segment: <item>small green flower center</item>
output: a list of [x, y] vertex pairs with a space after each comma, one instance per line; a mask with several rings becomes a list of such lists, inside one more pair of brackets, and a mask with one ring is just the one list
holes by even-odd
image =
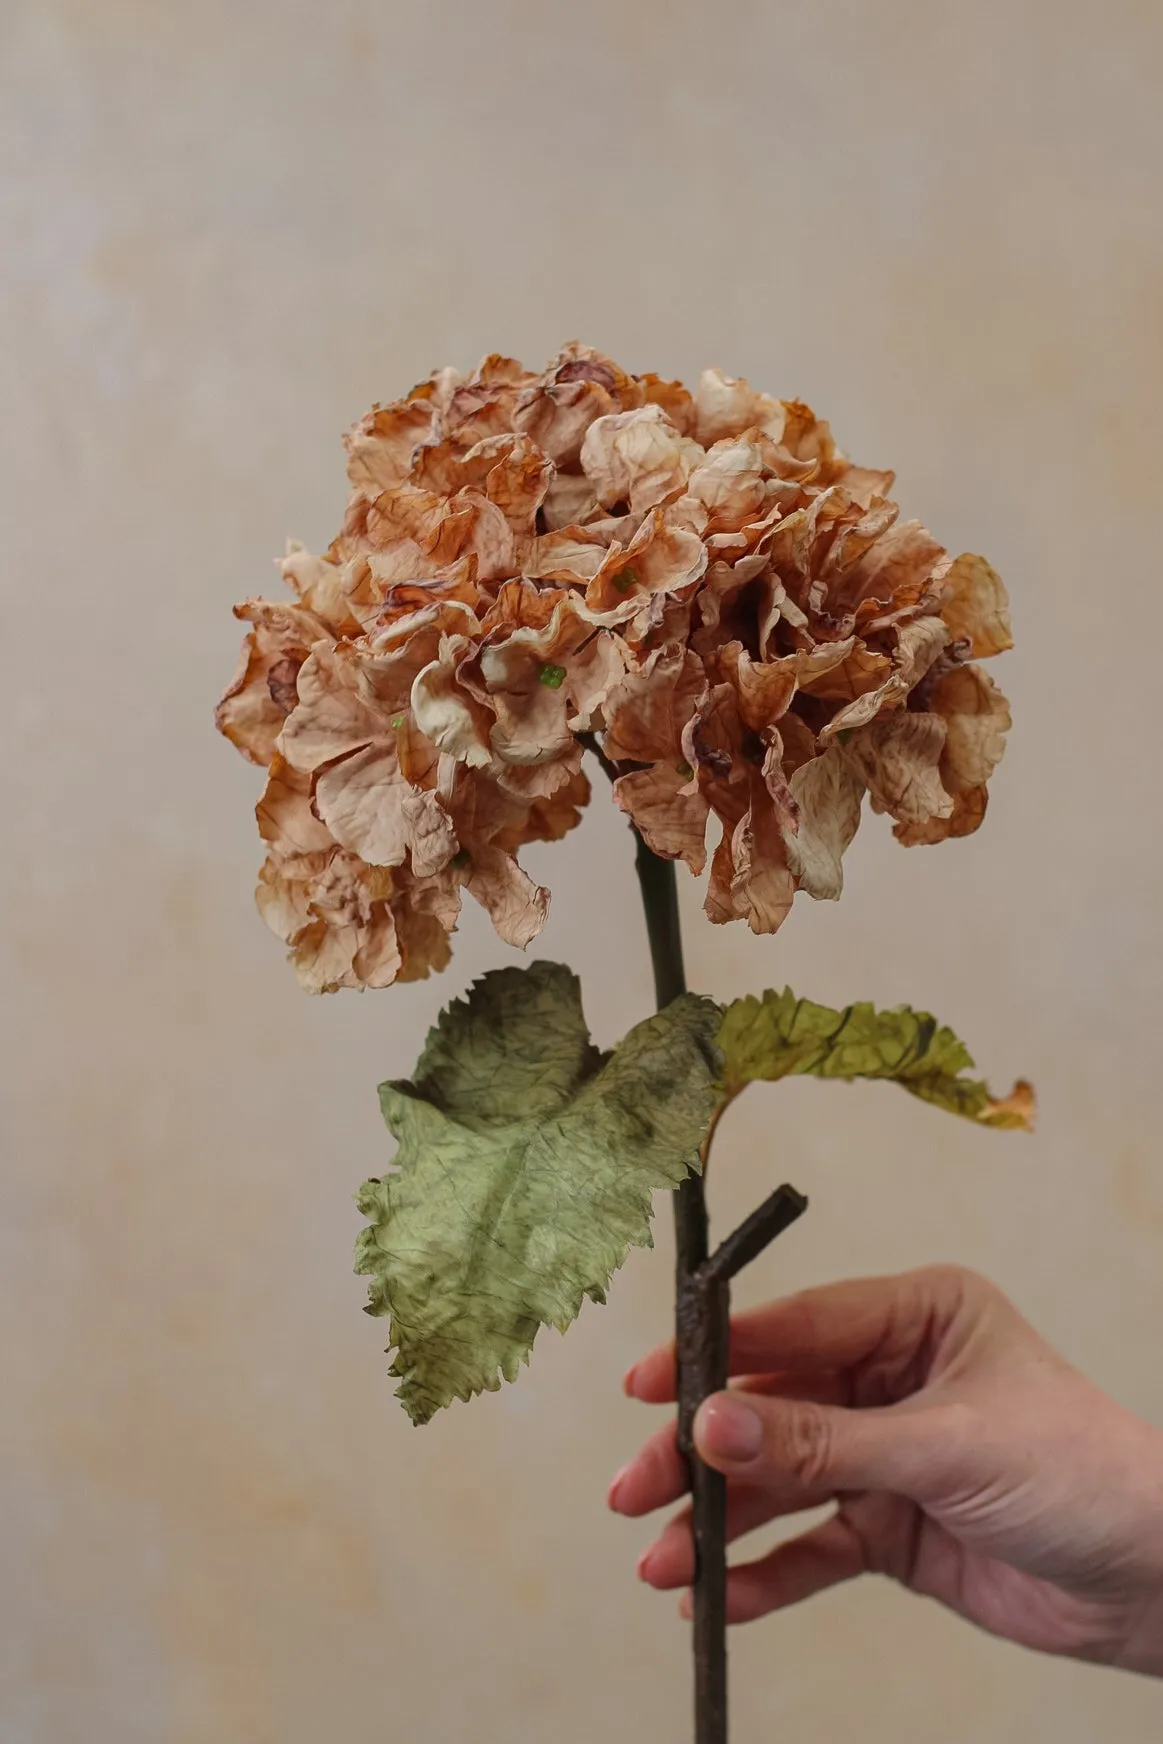
[[462, 869], [468, 867], [471, 863], [471, 857], [467, 849], [461, 848], [453, 857], [449, 864], [454, 869]]
[[613, 578], [613, 585], [618, 592], [625, 594], [629, 592], [631, 588], [637, 584], [638, 578], [636, 571], [631, 567], [626, 567], [618, 575]]
[[677, 765], [677, 773], [685, 780], [690, 780], [694, 774], [694, 768], [687, 762], [683, 761]]
[[541, 668], [539, 676], [541, 684], [552, 690], [556, 690], [560, 688], [566, 678], [566, 669], [562, 666], [546, 663]]
[[848, 744], [853, 737], [854, 733], [854, 729], [846, 728], [838, 731], [836, 736], [839, 743], [843, 745]]
[[406, 719], [405, 715], [399, 715], [393, 719], [392, 724], [393, 729], [398, 730], [402, 729], [405, 725]]

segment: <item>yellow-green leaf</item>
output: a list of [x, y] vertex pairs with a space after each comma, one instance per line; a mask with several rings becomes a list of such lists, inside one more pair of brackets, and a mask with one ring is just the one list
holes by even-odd
[[411, 1080], [381, 1085], [383, 1115], [399, 1146], [395, 1172], [365, 1183], [357, 1202], [370, 1223], [359, 1238], [356, 1269], [370, 1276], [368, 1312], [388, 1315], [399, 1395], [414, 1422], [424, 1423], [438, 1408], [515, 1378], [543, 1323], [566, 1329], [587, 1297], [599, 1301], [632, 1245], [650, 1245], [651, 1194], [678, 1185], [699, 1163], [700, 1146], [721, 1095], [715, 1036], [722, 1012], [711, 1001], [687, 995], [632, 1030], [609, 1055], [600, 1054], [588, 1037], [577, 978], [561, 964], [538, 963], [489, 973], [442, 1014]]
[[956, 1034], [930, 1015], [905, 1006], [879, 1012], [867, 1001], [838, 1010], [800, 999], [787, 989], [739, 999], [727, 1008], [718, 1038], [724, 1057], [725, 1086], [729, 1095], [737, 1094], [748, 1082], [805, 1074], [835, 1079], [876, 1078], [892, 1079], [914, 1095], [958, 1115], [995, 1128], [1032, 1130], [1036, 1110], [1031, 1085], [1020, 1080], [1006, 1099], [994, 1099], [985, 1083], [967, 1076], [975, 1063]]

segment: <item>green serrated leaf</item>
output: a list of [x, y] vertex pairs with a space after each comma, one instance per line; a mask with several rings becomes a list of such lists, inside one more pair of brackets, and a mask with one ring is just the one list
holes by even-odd
[[414, 1422], [425, 1423], [438, 1408], [515, 1378], [543, 1323], [565, 1330], [587, 1296], [598, 1302], [632, 1245], [650, 1245], [651, 1194], [679, 1184], [699, 1163], [700, 1146], [720, 1098], [721, 1061], [714, 1041], [722, 1011], [710, 1001], [687, 994], [631, 1032], [606, 1056], [589, 1041], [577, 978], [563, 965], [538, 962], [487, 974], [441, 1015], [411, 1080], [381, 1085], [383, 1116], [399, 1145], [395, 1172], [364, 1184], [357, 1202], [370, 1223], [358, 1239], [356, 1271], [370, 1275], [368, 1313], [388, 1315], [400, 1397]]
[[728, 1007], [717, 1039], [724, 1056], [727, 1094], [734, 1095], [749, 1082], [804, 1074], [838, 1079], [891, 1078], [914, 1095], [958, 1115], [995, 1128], [1032, 1129], [1036, 1104], [1031, 1086], [1020, 1080], [1006, 1099], [993, 1099], [985, 1083], [961, 1075], [973, 1068], [973, 1059], [956, 1034], [929, 1015], [904, 1007], [879, 1012], [867, 1001], [838, 1010], [799, 999], [788, 989], [740, 999]]

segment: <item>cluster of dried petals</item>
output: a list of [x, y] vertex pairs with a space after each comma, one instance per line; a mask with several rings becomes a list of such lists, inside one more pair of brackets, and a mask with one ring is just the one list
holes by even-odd
[[545, 924], [549, 897], [517, 865], [522, 844], [564, 836], [589, 798], [582, 742], [598, 744], [615, 773], [614, 797], [654, 852], [704, 871], [709, 821], [717, 820], [705, 909], [714, 922], [742, 918], [758, 933], [777, 929], [798, 890], [835, 899], [866, 792], [905, 844], [933, 843], [977, 828], [1010, 720], [1007, 703], [976, 661], [1011, 646], [1005, 589], [982, 557], [951, 558], [918, 521], [902, 521], [888, 494], [894, 475], [851, 465], [807, 406], [773, 399], [711, 369], [692, 394], [678, 382], [628, 374], [597, 351], [572, 343], [539, 374], [492, 355], [469, 377], [443, 369], [393, 405], [374, 408], [347, 437], [350, 495], [343, 528], [324, 557], [292, 545], [282, 567], [294, 600], [249, 600], [235, 610], [250, 626], [238, 672], [217, 711], [220, 729], [270, 776], [257, 813], [269, 855], [260, 875], [259, 906], [311, 990], [383, 985], [443, 967], [465, 888], [508, 942], [524, 946]]

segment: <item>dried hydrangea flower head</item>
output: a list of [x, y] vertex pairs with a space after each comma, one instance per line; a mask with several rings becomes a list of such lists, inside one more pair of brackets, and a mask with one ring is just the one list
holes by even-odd
[[572, 343], [539, 374], [492, 355], [469, 377], [443, 369], [401, 401], [373, 409], [347, 437], [350, 495], [343, 527], [324, 557], [291, 546], [282, 568], [294, 600], [249, 600], [235, 610], [250, 626], [237, 676], [218, 707], [218, 727], [270, 776], [257, 816], [268, 851], [257, 895], [264, 918], [289, 945], [301, 983], [315, 992], [416, 978], [445, 965], [464, 889], [485, 907], [502, 939], [522, 947], [544, 927], [550, 898], [517, 864], [522, 844], [566, 835], [589, 798], [582, 741], [597, 742], [616, 775], [613, 796], [655, 852], [704, 872], [711, 816], [718, 825], [705, 902], [710, 919], [774, 932], [798, 890], [835, 899], [866, 792], [905, 844], [934, 843], [978, 828], [1011, 716], [1004, 698], [975, 661], [1012, 645], [1004, 587], [982, 557], [950, 557], [918, 521], [902, 521], [889, 495], [894, 475], [851, 465], [812, 412], [709, 369], [694, 392], [652, 375], [632, 376], [592, 349]]

